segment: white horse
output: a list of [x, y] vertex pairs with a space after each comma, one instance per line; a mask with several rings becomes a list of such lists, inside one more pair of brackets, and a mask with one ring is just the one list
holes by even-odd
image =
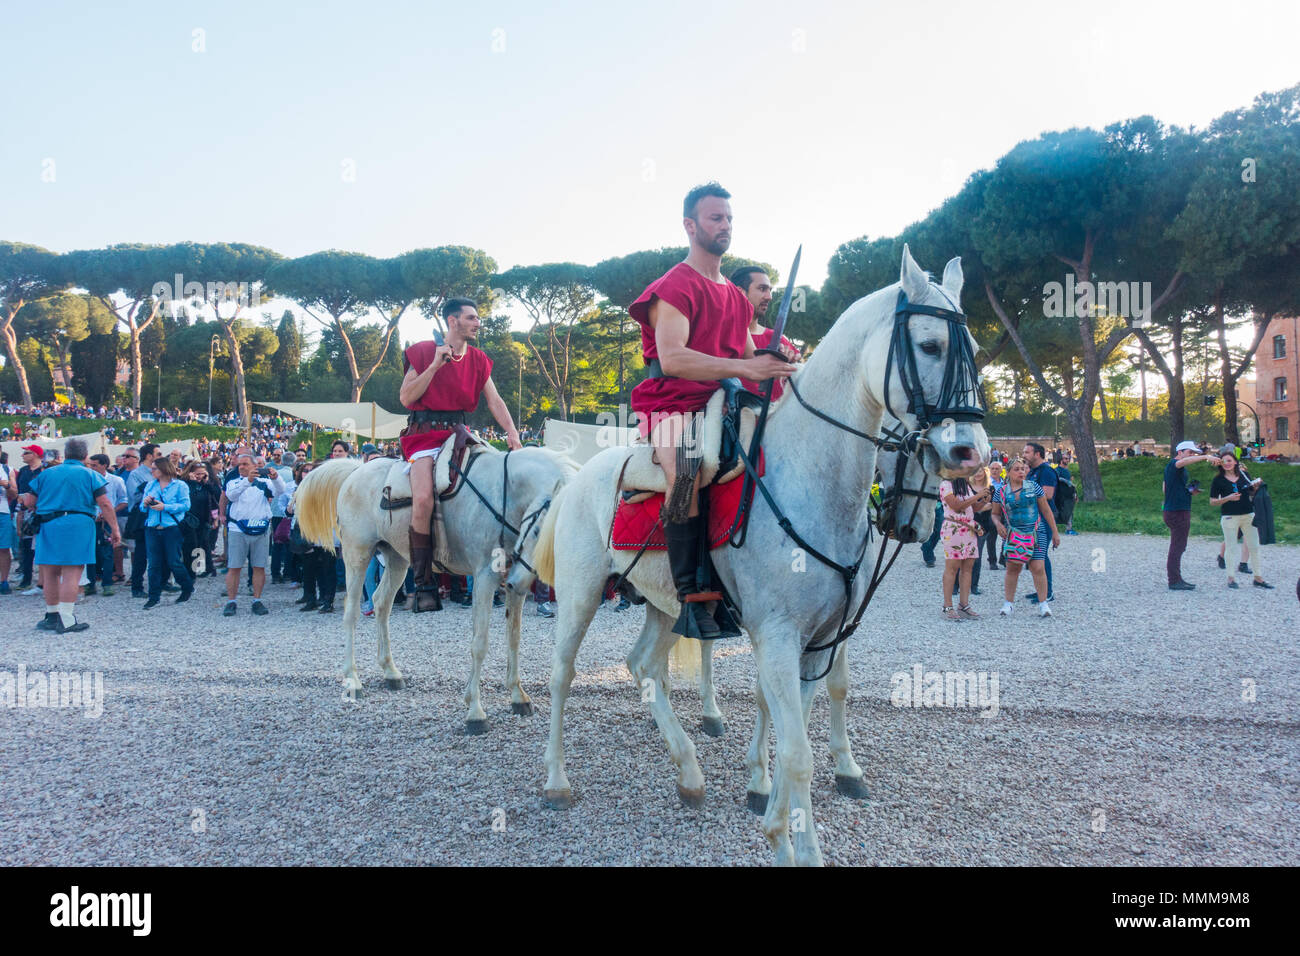
[[[544, 448], [529, 447], [506, 454], [490, 448], [480, 451], [467, 476], [492, 508], [465, 485], [441, 505], [451, 558], [446, 566], [449, 573], [474, 575], [470, 675], [465, 696], [467, 734], [485, 733], [489, 724], [480, 699], [480, 674], [488, 646], [488, 628], [497, 586], [505, 576], [508, 649], [507, 684], [514, 714], [531, 715], [532, 705], [519, 680], [518, 653], [521, 608], [534, 577], [530, 560], [545, 514], [557, 492], [578, 468], [571, 460]], [[382, 550], [388, 564], [373, 599], [378, 641], [378, 661], [390, 690], [404, 687], [403, 675], [392, 660], [389, 642], [389, 619], [393, 601], [409, 567], [408, 537], [411, 509], [385, 510], [379, 506], [394, 463], [383, 457], [364, 464], [352, 459], [333, 459], [313, 470], [294, 493], [295, 514], [305, 539], [332, 550], [337, 531], [347, 571], [347, 591], [343, 618], [346, 636], [343, 682], [346, 693], [357, 694], [362, 688], [355, 665], [354, 644], [366, 568], [376, 550]], [[409, 496], [408, 478], [393, 481], [392, 498]], [[508, 457], [509, 488], [503, 502]]]
[[[756, 495], [745, 547], [712, 552], [718, 574], [739, 608], [753, 648], [759, 682], [778, 740], [775, 782], [762, 827], [779, 863], [821, 864], [811, 805], [812, 754], [805, 727], [815, 681], [829, 663], [826, 647], [865, 592], [868, 575], [852, 578], [814, 558], [811, 547], [844, 567], [862, 552], [869, 521], [868, 497], [875, 472], [875, 442], [887, 404], [910, 430], [917, 428], [917, 405], [930, 406], [930, 421], [920, 441], [928, 473], [968, 476], [984, 461], [989, 443], [978, 421], [940, 421], [954, 380], [944, 371], [949, 350], [955, 348], [966, 389], [974, 382], [973, 341], [965, 327], [909, 307], [957, 311], [962, 280], [959, 260], [949, 262], [941, 285], [932, 282], [904, 249], [899, 283], [857, 301], [838, 319], [807, 363], [789, 381], [793, 394], [772, 410], [766, 430], [764, 483], [807, 548], [785, 534], [769, 506]], [[538, 575], [556, 585], [559, 607], [550, 686], [552, 711], [544, 799], [548, 807], [567, 808], [574, 798], [564, 767], [563, 711], [573, 677], [577, 650], [600, 602], [607, 575], [626, 571], [634, 554], [607, 549], [607, 534], [616, 504], [616, 483], [628, 450], [609, 449], [591, 459], [552, 504], [535, 551]], [[645, 625], [626, 662], [634, 680], [648, 692], [654, 717], [678, 769], [677, 793], [688, 806], [703, 805], [704, 781], [694, 747], [670, 706], [667, 659], [677, 636], [669, 630], [680, 609], [665, 555], [646, 553], [627, 579], [647, 600]], [[792, 807], [798, 814], [792, 843], [789, 825]], [[896, 338], [896, 308], [906, 317]]]
[[[921, 456], [911, 452], [897, 440], [906, 437], [903, 424], [886, 412], [886, 423], [881, 435], [892, 443], [878, 451], [876, 468], [881, 490], [877, 527], [880, 532], [904, 544], [927, 540], [933, 530], [938, 481], [926, 473]], [[854, 759], [847, 731], [847, 702], [849, 687], [848, 650], [845, 644], [839, 650], [832, 668], [825, 678], [830, 701], [829, 714], [830, 749], [835, 758], [834, 774], [837, 792], [860, 801], [868, 798], [863, 771]], [[765, 812], [772, 786], [768, 768], [768, 749], [771, 720], [760, 686], [756, 693], [757, 712], [753, 734], [746, 756], [746, 767], [750, 773], [746, 805], [757, 815]], [[895, 548], [889, 548], [887, 538], [879, 547], [888, 549], [884, 560], [888, 563]], [[701, 667], [701, 682], [705, 679], [706, 667]], [[712, 671], [707, 667], [708, 681], [712, 684]], [[703, 654], [702, 666], [712, 655]]]

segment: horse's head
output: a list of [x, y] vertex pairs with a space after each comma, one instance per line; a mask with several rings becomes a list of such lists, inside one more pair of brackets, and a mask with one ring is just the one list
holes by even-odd
[[878, 451], [876, 462], [877, 476], [880, 486], [880, 500], [876, 525], [881, 534], [891, 535], [901, 542], [910, 543], [926, 540], [932, 534], [935, 511], [933, 502], [937, 499], [938, 481], [928, 473], [920, 452], [916, 435], [907, 435], [902, 423], [887, 415], [881, 426], [880, 436], [887, 444]]
[[577, 470], [577, 465], [565, 455], [546, 448], [530, 447], [513, 453], [520, 463], [512, 473], [512, 482], [518, 482], [517, 488], [530, 497], [521, 514], [518, 526], [519, 533], [508, 556], [509, 567], [504, 584], [508, 592], [527, 592], [536, 579], [534, 552], [547, 514], [555, 497]]
[[889, 414], [898, 419], [907, 432], [919, 432], [919, 456], [927, 471], [948, 478], [969, 475], [988, 459], [989, 443], [982, 424], [984, 409], [974, 357], [976, 346], [959, 308], [963, 277], [959, 257], [948, 261], [941, 284], [933, 282], [903, 247], [900, 282], [863, 300], [862, 306], [870, 303], [874, 317], [860, 354], [864, 380], [871, 398]]
[[536, 578], [535, 565], [533, 558], [533, 553], [539, 538], [543, 522], [552, 500], [552, 494], [547, 494], [532, 501], [526, 506], [519, 529], [520, 533], [508, 557], [510, 563], [504, 584], [507, 591], [514, 593], [526, 593], [532, 586]]

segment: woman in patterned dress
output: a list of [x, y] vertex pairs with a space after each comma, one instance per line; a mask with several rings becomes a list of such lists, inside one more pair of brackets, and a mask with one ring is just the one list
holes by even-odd
[[[1044, 566], [1049, 530], [1053, 549], [1060, 546], [1060, 536], [1053, 516], [1039, 484], [1027, 478], [1029, 467], [1025, 459], [1017, 457], [1008, 464], [1007, 479], [993, 504], [993, 519], [999, 533], [1005, 539], [1009, 537], [1009, 530], [1035, 534], [1035, 545], [1028, 564], [1035, 583], [1040, 617], [1051, 616], [1047, 593], [1047, 578]], [[1013, 613], [1017, 582], [1024, 562], [1011, 556], [1004, 547], [1003, 559], [1006, 569], [1004, 605], [999, 614], [1009, 616]]]
[[[939, 494], [944, 508], [944, 516], [941, 532], [945, 561], [942, 585], [943, 605], [943, 616], [950, 620], [976, 619], [980, 616], [969, 607], [971, 572], [979, 553], [978, 536], [983, 534], [983, 530], [974, 518], [974, 509], [990, 499], [990, 490], [974, 491], [964, 477], [941, 482]], [[954, 608], [950, 603], [955, 583], [960, 587], [960, 603]]]

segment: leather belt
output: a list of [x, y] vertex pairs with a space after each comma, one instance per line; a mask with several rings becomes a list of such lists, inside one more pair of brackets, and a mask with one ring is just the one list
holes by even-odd
[[465, 412], [458, 410], [430, 410], [421, 409], [410, 412], [407, 420], [409, 425], [420, 424], [443, 425], [452, 426], [465, 423]]

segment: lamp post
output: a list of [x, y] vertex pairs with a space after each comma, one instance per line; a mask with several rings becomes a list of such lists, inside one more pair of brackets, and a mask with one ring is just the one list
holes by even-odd
[[161, 368], [160, 363], [155, 365], [157, 380], [156, 416], [160, 416], [161, 410]]
[[220, 344], [220, 337], [216, 334], [212, 334], [210, 342], [209, 383], [208, 410], [208, 417], [210, 422], [212, 413], [212, 387], [214, 370], [215, 354]]
[[517, 409], [517, 427], [522, 421], [522, 374], [525, 363], [524, 357], [521, 353], [519, 360], [519, 373], [518, 386]]
[[1264, 439], [1258, 415], [1254, 407], [1239, 398], [1236, 403], [1243, 405], [1251, 411], [1255, 421], [1255, 443], [1262, 447]]

